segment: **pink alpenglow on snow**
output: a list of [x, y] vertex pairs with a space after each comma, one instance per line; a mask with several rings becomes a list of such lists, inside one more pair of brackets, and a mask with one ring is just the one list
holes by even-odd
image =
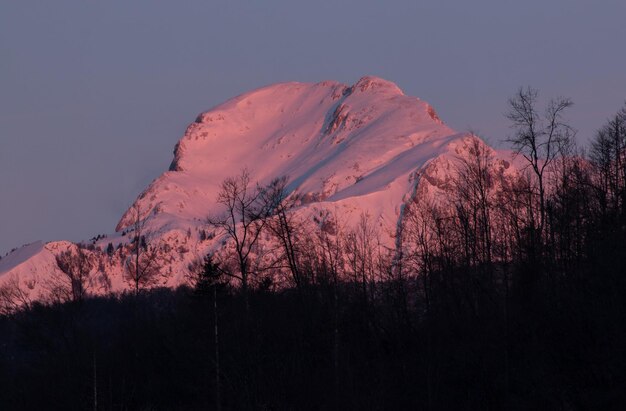
[[[170, 168], [148, 186], [121, 218], [114, 232], [93, 242], [83, 251], [91, 261], [91, 273], [87, 293], [98, 294], [132, 289], [127, 277], [134, 234], [140, 226], [149, 248], [158, 246], [159, 271], [148, 286], [176, 286], [184, 283], [191, 263], [228, 245], [220, 234], [207, 236], [207, 218], [223, 211], [216, 201], [221, 182], [248, 169], [252, 183], [266, 184], [278, 177], [286, 176], [288, 193], [300, 197], [299, 206], [294, 211], [309, 219], [325, 211], [335, 212], [347, 226], [354, 225], [362, 214], [367, 214], [386, 233], [382, 241], [392, 244], [394, 233], [401, 221], [403, 206], [416, 196], [429, 196], [435, 199], [455, 172], [455, 158], [463, 157], [478, 138], [468, 133], [458, 133], [442, 122], [431, 105], [415, 97], [406, 96], [394, 83], [375, 77], [364, 77], [351, 87], [331, 80], [318, 83], [282, 83], [261, 88], [241, 95], [198, 115], [176, 145]], [[56, 256], [75, 245], [61, 241], [44, 244], [35, 243], [16, 250], [0, 262], [0, 286], [18, 287], [30, 300], [49, 298], [53, 290], [51, 278], [60, 276]], [[499, 173], [515, 173], [509, 153], [494, 151], [479, 140], [479, 144], [489, 150], [501, 165]]]

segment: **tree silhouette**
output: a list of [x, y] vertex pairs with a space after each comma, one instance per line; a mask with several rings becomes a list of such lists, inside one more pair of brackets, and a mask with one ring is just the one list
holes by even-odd
[[127, 257], [124, 265], [126, 280], [132, 287], [135, 295], [138, 295], [141, 289], [152, 286], [157, 283], [161, 274], [160, 248], [158, 244], [153, 244], [150, 238], [153, 234], [146, 229], [147, 217], [142, 215], [139, 203], [133, 204], [133, 236], [131, 246], [132, 254]]
[[514, 135], [505, 140], [511, 143], [516, 154], [523, 156], [531, 170], [538, 187], [539, 217], [538, 230], [542, 236], [545, 223], [546, 173], [576, 133], [563, 119], [563, 115], [566, 109], [572, 106], [573, 102], [567, 98], [560, 98], [552, 99], [548, 104], [543, 114], [539, 112], [537, 105], [539, 95], [537, 90], [528, 87], [519, 89], [515, 95], [508, 102], [509, 109], [506, 116], [511, 122], [511, 126], [514, 131]]
[[59, 292], [67, 294], [69, 299], [73, 301], [79, 301], [83, 300], [86, 294], [86, 290], [92, 269], [94, 265], [89, 256], [82, 247], [78, 246], [64, 251], [56, 256], [56, 263], [63, 275], [62, 280], [57, 289]]
[[262, 200], [262, 190], [257, 186], [252, 185], [248, 169], [243, 169], [239, 175], [226, 178], [221, 184], [217, 199], [217, 203], [223, 206], [225, 210], [221, 216], [210, 216], [207, 220], [208, 224], [222, 231], [228, 240], [232, 242], [234, 249], [230, 256], [235, 262], [236, 270], [224, 272], [240, 281], [247, 313], [249, 306], [248, 293], [250, 285], [251, 265], [251, 256], [257, 245], [269, 214], [269, 208]]

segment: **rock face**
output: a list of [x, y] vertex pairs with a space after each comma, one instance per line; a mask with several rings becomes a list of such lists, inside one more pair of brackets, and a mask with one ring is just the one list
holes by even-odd
[[[287, 190], [303, 199], [298, 212], [310, 216], [323, 210], [334, 210], [347, 225], [354, 224], [362, 213], [366, 213], [390, 233], [400, 224], [402, 206], [415, 196], [435, 196], [442, 193], [455, 172], [455, 159], [469, 155], [473, 146], [485, 144], [474, 136], [455, 132], [441, 121], [432, 107], [418, 98], [406, 96], [394, 83], [375, 77], [364, 77], [351, 86], [329, 81], [314, 84], [302, 83], [283, 83], [261, 88], [234, 98], [198, 116], [176, 145], [170, 168], [150, 184], [120, 220], [113, 234], [93, 241], [90, 252], [97, 261], [93, 268], [107, 277], [92, 292], [122, 291], [131, 287], [123, 273], [129, 261], [129, 245], [139, 222], [151, 244], [160, 244], [161, 277], [152, 285], [175, 286], [185, 281], [189, 263], [225, 245], [219, 235], [206, 239], [206, 217], [222, 212], [216, 201], [221, 181], [248, 168], [252, 181], [265, 184], [277, 177], [287, 176]], [[64, 241], [31, 248], [30, 252], [22, 252], [23, 258], [13, 258], [0, 261], [0, 284], [17, 283], [33, 298], [43, 298], [47, 292], [46, 279], [56, 270], [55, 255], [68, 247]], [[486, 147], [497, 160], [499, 175], [513, 172], [509, 155]]]

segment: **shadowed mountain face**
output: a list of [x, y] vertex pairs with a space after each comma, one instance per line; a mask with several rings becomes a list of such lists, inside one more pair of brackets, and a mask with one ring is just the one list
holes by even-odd
[[[356, 224], [361, 215], [367, 214], [382, 231], [382, 243], [393, 244], [395, 232], [402, 223], [402, 211], [405, 204], [417, 196], [436, 200], [446, 193], [457, 171], [456, 162], [472, 155], [472, 150], [479, 147], [495, 159], [491, 172], [498, 181], [515, 172], [508, 154], [494, 151], [473, 135], [457, 133], [442, 122], [431, 106], [417, 98], [407, 96], [393, 83], [376, 77], [364, 77], [351, 87], [335, 82], [276, 84], [241, 95], [197, 116], [176, 146], [171, 168], [151, 183], [121, 218], [113, 234], [93, 240], [85, 252], [90, 262], [88, 293], [103, 293], [133, 288], [126, 276], [132, 261], [133, 239], [140, 228], [146, 250], [154, 246], [160, 272], [149, 286], [175, 286], [185, 282], [190, 263], [230, 245], [220, 232], [208, 227], [206, 218], [219, 215], [225, 210], [216, 202], [222, 181], [248, 169], [252, 186], [266, 184], [278, 177], [286, 177], [286, 194], [300, 199], [293, 211], [313, 225], [316, 216], [332, 211], [348, 227]], [[53, 288], [53, 278], [59, 275], [56, 256], [63, 251], [77, 249], [69, 242], [51, 242], [42, 247], [35, 247], [0, 261], [0, 283], [18, 287], [30, 298], [47, 298]]]

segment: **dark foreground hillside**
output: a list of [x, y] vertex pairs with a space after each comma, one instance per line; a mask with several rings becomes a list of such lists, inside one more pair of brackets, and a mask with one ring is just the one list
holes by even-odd
[[[379, 298], [365, 304], [357, 288], [350, 284], [314, 286], [301, 291], [254, 291], [247, 316], [241, 297], [232, 290], [222, 287], [218, 293], [220, 404], [223, 409], [524, 409], [619, 409], [626, 404], [626, 339], [623, 295], [592, 282], [555, 304], [547, 295], [522, 308], [513, 297], [507, 319], [502, 304], [492, 301], [491, 290], [482, 290], [473, 298], [443, 299], [428, 314], [412, 302], [401, 303], [405, 284], [379, 284]], [[216, 361], [213, 294], [183, 288], [176, 290], [157, 290], [136, 296], [89, 299], [79, 303], [46, 307], [38, 306], [0, 321], [0, 409], [116, 410], [137, 409], [216, 409]], [[454, 283], [461, 285], [459, 278], [447, 278]]]

